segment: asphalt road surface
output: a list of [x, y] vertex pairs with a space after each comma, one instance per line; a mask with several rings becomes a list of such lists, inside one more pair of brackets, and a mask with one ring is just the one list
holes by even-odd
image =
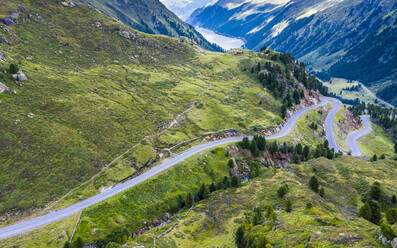
[[352, 156], [360, 156], [363, 154], [358, 146], [357, 141], [362, 137], [366, 135], [372, 131], [372, 129], [370, 121], [370, 116], [368, 115], [362, 115], [361, 118], [364, 128], [358, 131], [350, 133], [347, 140], [350, 151]]
[[[86, 199], [57, 211], [51, 212], [45, 215], [4, 227], [0, 229], [0, 239], [2, 239], [20, 234], [45, 225], [58, 221], [74, 214], [84, 209], [94, 205], [120, 193], [146, 180], [177, 164], [194, 155], [203, 151], [221, 145], [240, 141], [245, 137], [241, 136], [242, 137], [232, 137], [210, 142], [193, 147], [190, 149], [164, 161], [159, 165], [152, 168], [148, 171], [137, 177], [115, 186], [101, 193]], [[276, 134], [266, 137], [268, 139], [275, 139], [280, 138], [289, 134], [300, 117], [308, 111], [326, 105], [328, 101], [333, 101], [333, 107], [326, 120], [326, 128], [327, 138], [331, 147], [335, 148], [335, 151], [339, 151], [334, 138], [333, 129], [333, 121], [335, 116], [342, 104], [338, 99], [323, 97], [320, 104], [304, 108], [293, 114], [284, 127]], [[361, 131], [356, 134], [352, 134], [351, 139], [352, 145], [363, 134], [367, 133], [362, 131]], [[353, 146], [354, 155], [356, 152], [357, 147]], [[364, 118], [364, 122], [369, 120]]]
[[341, 152], [346, 155], [347, 153], [338, 147], [338, 146], [335, 139], [334, 128], [334, 122], [335, 116], [339, 111], [342, 105], [343, 105], [341, 101], [337, 99], [333, 98], [325, 98], [327, 99], [333, 103], [333, 107], [330, 112], [329, 112], [325, 121], [325, 126], [326, 136], [329, 143], [329, 147], [332, 149], [333, 148], [335, 152]]

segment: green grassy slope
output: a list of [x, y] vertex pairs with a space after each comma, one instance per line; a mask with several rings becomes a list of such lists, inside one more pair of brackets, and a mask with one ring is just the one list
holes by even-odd
[[[98, 192], [104, 187], [110, 186], [131, 175], [151, 158], [154, 163], [158, 162], [163, 148], [170, 147], [185, 140], [222, 129], [273, 128], [282, 122], [280, 115], [281, 102], [263, 88], [248, 70], [259, 62], [270, 62], [280, 65], [286, 75], [286, 67], [279, 61], [271, 61], [271, 57], [262, 57], [246, 50], [243, 55], [210, 53], [181, 39], [150, 35], [135, 31], [86, 6], [65, 7], [58, 1], [30, 1], [15, 0], [0, 3], [0, 16], [6, 17], [19, 10], [19, 17], [12, 26], [2, 26], [0, 33], [9, 43], [0, 43], [0, 51], [5, 54], [5, 61], [0, 61], [0, 81], [9, 87], [11, 91], [0, 93], [0, 110], [2, 114], [0, 121], [0, 169], [7, 172], [0, 175], [0, 212], [5, 218], [1, 226], [39, 210], [75, 189], [61, 205], [73, 202]], [[7, 71], [10, 63], [16, 63], [29, 78], [20, 87]], [[80, 188], [75, 188], [95, 175], [100, 175]], [[115, 159], [126, 151], [125, 156]], [[169, 125], [180, 114], [173, 125]], [[133, 162], [137, 167], [131, 168]]]
[[[394, 161], [384, 161], [373, 163], [350, 157], [345, 157], [332, 161], [323, 158], [298, 165], [291, 165], [289, 169], [292, 173], [288, 173], [284, 170], [266, 169], [260, 177], [244, 184], [241, 188], [218, 191], [212, 194], [210, 198], [198, 204], [187, 215], [163, 227], [157, 228], [134, 239], [126, 246], [143, 245], [147, 247], [153, 247], [153, 237], [165, 232], [163, 236], [156, 239], [156, 245], [163, 247], [234, 247], [234, 233], [246, 215], [251, 212], [254, 207], [269, 205], [273, 206], [278, 214], [276, 226], [270, 230], [264, 225], [266, 236], [273, 247], [304, 247], [307, 242], [313, 247], [384, 247], [376, 240], [377, 227], [371, 223], [356, 216], [357, 209], [361, 206], [360, 193], [368, 190], [369, 184], [378, 181], [383, 185], [388, 195], [395, 194], [397, 190], [395, 186], [394, 171], [397, 165]], [[316, 175], [325, 189], [325, 197], [323, 198], [309, 189], [307, 185], [311, 175]], [[278, 188], [285, 183], [289, 185], [289, 192], [284, 199], [280, 199], [277, 195]], [[284, 207], [286, 200], [292, 200], [292, 213], [285, 212]], [[304, 208], [309, 201], [315, 206], [309, 210]], [[174, 222], [175, 225], [170, 232], [166, 232]]]
[[[18, 24], [8, 27], [9, 31], [2, 34], [10, 40], [10, 45], [1, 43], [1, 51], [12, 58], [1, 64], [3, 72], [11, 62], [21, 62], [20, 66], [29, 79], [23, 87], [18, 87], [8, 74], [1, 74], [2, 82], [12, 89], [16, 89], [17, 95], [7, 92], [0, 95], [2, 117], [0, 121], [2, 132], [0, 140], [1, 151], [0, 160], [1, 168], [9, 173], [1, 175], [1, 197], [0, 212], [15, 208], [24, 209], [42, 205], [80, 182], [85, 180], [113, 158], [146, 135], [154, 132], [161, 124], [170, 119], [186, 105], [190, 99], [186, 95], [173, 99], [158, 90], [156, 84], [145, 84], [145, 75], [139, 73], [118, 64], [147, 65], [156, 61], [160, 67], [165, 62], [170, 64], [180, 61], [188, 61], [189, 57], [194, 56], [194, 51], [185, 44], [180, 44], [175, 40], [136, 33], [136, 39], [130, 41], [118, 35], [118, 31], [126, 28], [86, 7], [64, 8], [58, 1], [26, 2], [13, 1], [21, 12]], [[9, 3], [1, 2], [0, 9], [3, 15], [10, 14]], [[33, 113], [35, 118], [27, 118], [28, 113]], [[100, 29], [95, 26], [96, 22], [102, 23]], [[161, 52], [156, 60], [151, 56]], [[102, 51], [98, 51], [99, 46], [107, 47]], [[34, 61], [27, 61], [25, 57], [32, 57]], [[159, 107], [148, 109], [151, 104]], [[178, 106], [172, 103], [178, 101]]]
[[329, 82], [324, 82], [324, 86], [328, 87], [330, 93], [334, 93], [335, 95], [343, 98], [344, 99], [350, 100], [354, 101], [354, 100], [358, 99], [363, 102], [368, 103], [372, 103], [372, 104], [376, 103], [374, 98], [370, 95], [369, 96], [368, 92], [361, 88], [359, 88], [356, 90], [345, 90], [349, 88], [358, 86], [360, 84], [356, 81], [350, 82], [348, 80], [337, 78], [331, 78]]

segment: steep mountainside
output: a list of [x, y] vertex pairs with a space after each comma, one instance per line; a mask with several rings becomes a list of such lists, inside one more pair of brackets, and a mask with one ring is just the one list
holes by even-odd
[[[278, 51], [290, 53], [307, 64], [310, 70], [317, 72], [324, 78], [332, 76], [362, 81], [367, 85], [378, 91], [380, 96], [395, 103], [397, 92], [395, 86], [397, 78], [397, 2], [393, 0], [377, 0], [373, 1], [359, 0], [340, 0], [336, 1], [320, 0], [304, 0], [300, 1], [280, 0], [219, 0], [213, 4], [197, 10], [192, 15], [189, 21], [192, 25], [199, 25], [216, 31], [225, 34], [244, 38], [247, 42], [246, 46], [251, 49], [258, 50], [265, 45]], [[383, 87], [374, 87], [379, 84]], [[389, 80], [387, 84], [382, 83]]]
[[77, 0], [77, 2], [86, 3], [94, 7], [104, 13], [119, 20], [125, 24], [137, 30], [151, 34], [161, 34], [174, 37], [179, 37], [184, 36], [192, 39], [205, 49], [216, 51], [222, 51], [217, 45], [209, 43], [206, 39], [191, 26], [182, 21], [173, 13], [169, 10], [158, 0], [81, 0]]
[[296, 65], [292, 57], [268, 50], [261, 54], [246, 51], [225, 54], [208, 52], [186, 39], [147, 34], [136, 31], [96, 11], [84, 4], [73, 5], [69, 2], [49, 0], [37, 1], [14, 0], [0, 3], [0, 37], [5, 42], [0, 43], [0, 90], [0, 170], [8, 172], [0, 174], [0, 226], [43, 208], [66, 194], [65, 205], [94, 194], [127, 178], [132, 177], [169, 155], [168, 148], [211, 132], [223, 130], [271, 130], [282, 123], [286, 110], [308, 95], [308, 89], [317, 90], [320, 83], [306, 73], [304, 65]]

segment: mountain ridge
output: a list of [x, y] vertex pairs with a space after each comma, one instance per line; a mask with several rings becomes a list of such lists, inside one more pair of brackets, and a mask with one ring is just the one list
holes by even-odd
[[[397, 82], [397, 30], [396, 32], [397, 18], [396, 12], [397, 2], [389, 0], [365, 1], [361, 0], [347, 1], [304, 0], [296, 2], [288, 1], [271, 1], [267, 0], [255, 1], [233, 0], [220, 0], [194, 12], [188, 22], [194, 25], [198, 25], [226, 34], [237, 37], [244, 37], [247, 42], [246, 46], [250, 49], [257, 50], [265, 46], [277, 51], [290, 53], [307, 64], [308, 69], [315, 73], [324, 80], [330, 77], [339, 77], [354, 80], [358, 80], [375, 89], [380, 97], [386, 96], [382, 91], [387, 85], [381, 87], [386, 81]], [[396, 105], [396, 98], [388, 95], [387, 99]]]
[[87, 4], [107, 15], [120, 21], [126, 25], [131, 27], [134, 29], [150, 34], [161, 34], [173, 37], [180, 37], [184, 36], [193, 40], [205, 49], [213, 51], [223, 51], [220, 47], [207, 41], [204, 37], [191, 26], [180, 19], [174, 13], [167, 9], [165, 5], [158, 0], [112, 0], [108, 1], [102, 0], [76, 0], [76, 2]]

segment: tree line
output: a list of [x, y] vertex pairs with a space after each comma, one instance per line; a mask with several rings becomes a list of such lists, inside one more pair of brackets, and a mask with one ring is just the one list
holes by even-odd
[[313, 76], [307, 73], [304, 63], [295, 62], [294, 58], [289, 54], [279, 54], [275, 53], [270, 55], [270, 60], [283, 64], [285, 69], [283, 70], [279, 64], [270, 62], [263, 63], [259, 62], [251, 68], [251, 73], [257, 75], [259, 82], [271, 92], [274, 97], [282, 100], [283, 104], [281, 110], [281, 116], [285, 118], [287, 110], [291, 108], [295, 104], [299, 104], [304, 97], [305, 97], [303, 88], [299, 88], [294, 79], [302, 83], [307, 90], [317, 90], [324, 95], [328, 95], [328, 89], [322, 85], [322, 83]]
[[307, 161], [312, 158], [325, 157], [329, 159], [333, 159], [337, 157], [343, 155], [340, 153], [336, 153], [333, 148], [331, 150], [327, 140], [322, 143], [318, 144], [313, 150], [307, 145], [303, 146], [303, 145], [299, 143], [295, 145], [284, 142], [280, 144], [276, 141], [268, 142], [265, 137], [259, 135], [255, 135], [251, 141], [246, 136], [239, 144], [241, 148], [250, 150], [252, 155], [256, 157], [260, 156], [260, 152], [268, 152], [273, 155], [276, 153], [291, 154], [293, 163], [299, 163], [303, 161]]
[[359, 216], [377, 225], [380, 225], [381, 232], [388, 240], [392, 240], [397, 237], [397, 233], [391, 225], [397, 223], [397, 199], [396, 195], [391, 196], [387, 196], [383, 190], [381, 184], [378, 182], [374, 182], [371, 186], [369, 190], [362, 195], [362, 200], [364, 204], [359, 210]]

